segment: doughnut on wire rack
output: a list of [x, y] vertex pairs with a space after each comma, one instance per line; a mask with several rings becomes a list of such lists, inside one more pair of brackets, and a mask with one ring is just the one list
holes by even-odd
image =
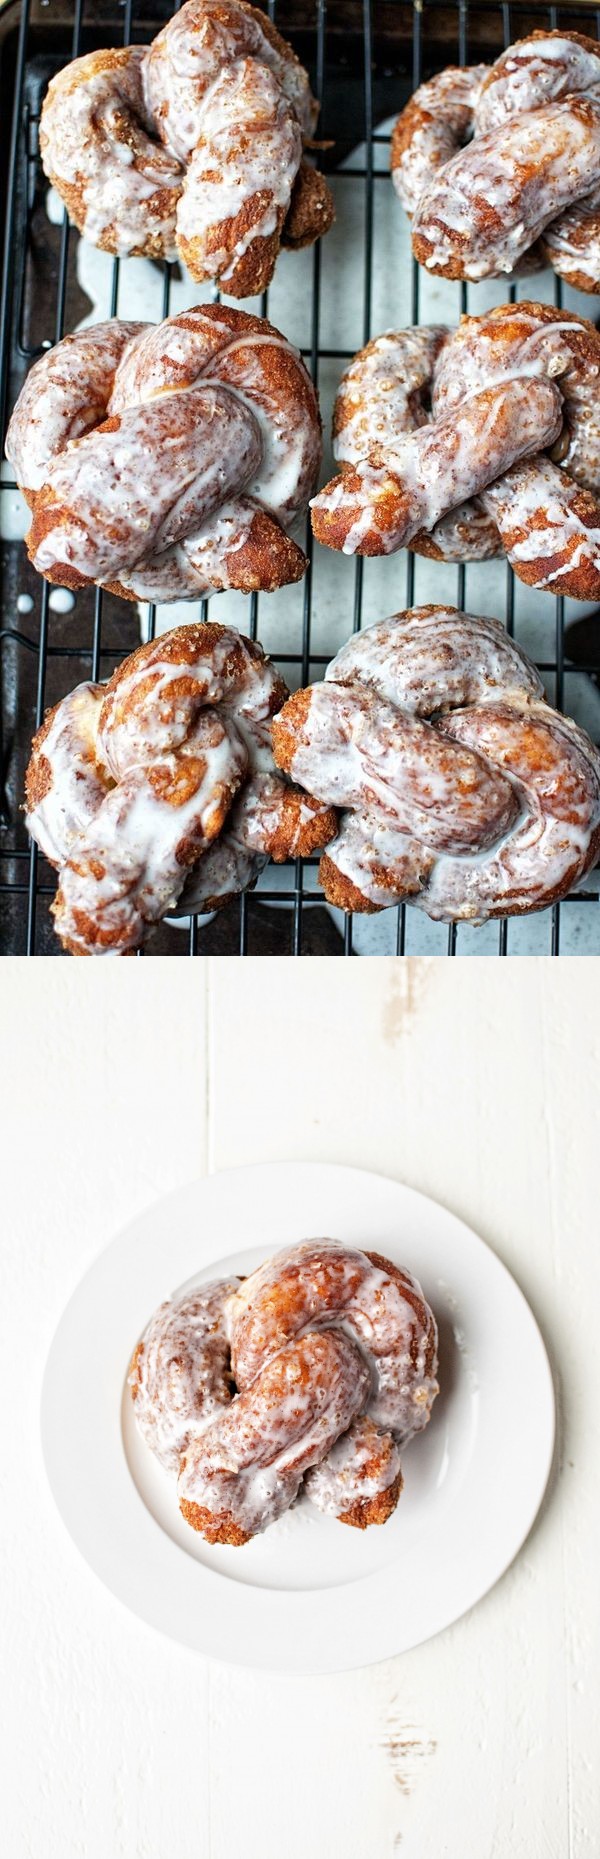
[[[312, 558], [305, 582], [272, 596], [219, 595], [209, 604], [136, 609], [90, 588], [74, 598], [38, 578], [27, 560], [22, 538], [26, 524], [9, 468], [3, 465], [0, 501], [2, 604], [0, 635], [2, 698], [0, 872], [3, 954], [58, 954], [49, 914], [55, 877], [26, 836], [22, 817], [23, 777], [32, 736], [46, 708], [84, 678], [106, 678], [144, 636], [205, 614], [260, 639], [292, 688], [316, 680], [351, 631], [410, 605], [438, 600], [503, 620], [541, 670], [550, 700], [600, 738], [600, 619], [587, 607], [522, 588], [502, 560], [455, 568], [402, 553], [382, 561], [351, 561], [311, 545], [308, 523], [298, 537]], [[376, 0], [268, 0], [264, 9], [298, 50], [322, 106], [318, 135], [330, 145], [319, 156], [336, 197], [337, 222], [324, 241], [305, 252], [283, 254], [268, 295], [243, 306], [267, 315], [299, 346], [319, 388], [325, 427], [323, 482], [332, 469], [329, 434], [334, 393], [344, 367], [369, 336], [391, 326], [458, 320], [460, 313], [532, 293], [595, 318], [594, 299], [565, 290], [550, 271], [511, 287], [501, 280], [469, 287], [425, 275], [411, 260], [408, 224], [389, 181], [389, 142], [394, 118], [417, 84], [447, 64], [490, 61], [510, 42], [541, 26], [600, 35], [600, 7], [470, 3], [466, 0], [412, 6]], [[78, 239], [42, 174], [38, 143], [39, 112], [49, 78], [71, 58], [100, 45], [148, 42], [173, 11], [171, 1], [62, 0], [55, 13], [41, 0], [10, 1], [2, 17], [0, 60], [5, 90], [14, 85], [13, 135], [2, 156], [7, 194], [6, 243], [0, 322], [3, 429], [28, 368], [40, 350], [73, 328], [112, 315], [155, 320], [212, 295], [171, 265], [109, 258]], [[264, 871], [257, 889], [214, 919], [162, 925], [146, 953], [527, 955], [600, 953], [599, 874], [552, 911], [479, 929], [433, 924], [421, 913], [402, 906], [368, 918], [345, 919], [325, 906], [318, 890], [316, 860]]]

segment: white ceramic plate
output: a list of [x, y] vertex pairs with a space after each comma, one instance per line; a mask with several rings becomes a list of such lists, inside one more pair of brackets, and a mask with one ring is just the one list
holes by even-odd
[[[394, 1181], [347, 1167], [290, 1163], [242, 1168], [195, 1182], [149, 1210], [118, 1237], [93, 1265], [71, 1299], [54, 1338], [43, 1385], [42, 1428], [45, 1461], [54, 1497], [71, 1536], [96, 1574], [124, 1604], [163, 1633], [206, 1655], [249, 1666], [309, 1673], [328, 1672], [382, 1660], [436, 1634], [476, 1602], [502, 1574], [527, 1536], [542, 1498], [553, 1454], [554, 1404], [550, 1367], [535, 1319], [513, 1279], [481, 1239], [444, 1208]], [[188, 1282], [252, 1270], [268, 1253], [304, 1238], [327, 1236], [377, 1250], [416, 1273], [437, 1316], [440, 1332], [440, 1392], [427, 1432], [413, 1441], [403, 1456], [405, 1488], [396, 1512], [385, 1526], [362, 1532], [341, 1525], [303, 1500], [271, 1529], [243, 1548], [208, 1546], [180, 1517], [173, 1487], [136, 1433], [125, 1379], [132, 1348], [161, 1298]]]

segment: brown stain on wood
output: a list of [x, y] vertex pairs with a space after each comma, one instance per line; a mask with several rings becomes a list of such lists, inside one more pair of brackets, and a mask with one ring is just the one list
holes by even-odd
[[422, 1765], [435, 1753], [437, 1745], [435, 1739], [427, 1737], [414, 1726], [406, 1726], [403, 1730], [393, 1728], [381, 1740], [381, 1746], [391, 1766], [394, 1782], [404, 1796], [408, 1796], [418, 1781]]
[[431, 958], [414, 958], [398, 957], [393, 966], [386, 994], [383, 1002], [381, 1019], [382, 1035], [385, 1042], [391, 1046], [395, 1045], [410, 1028], [422, 1004], [434, 964]]
[[[379, 1740], [379, 1745], [390, 1768], [394, 1784], [404, 1798], [408, 1798], [419, 1785], [425, 1769], [436, 1752], [437, 1744], [436, 1739], [419, 1726], [410, 1722], [406, 1722], [398, 1698], [393, 1698], [387, 1709], [385, 1728]], [[393, 1839], [393, 1853], [398, 1852], [402, 1844], [403, 1832], [401, 1827], [397, 1827]]]

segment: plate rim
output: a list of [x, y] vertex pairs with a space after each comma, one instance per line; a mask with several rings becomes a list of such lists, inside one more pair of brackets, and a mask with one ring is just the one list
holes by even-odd
[[[93, 1257], [71, 1291], [53, 1333], [42, 1375], [40, 1414], [41, 1443], [45, 1475], [64, 1528], [90, 1570], [121, 1605], [155, 1631], [195, 1655], [279, 1674], [316, 1675], [356, 1669], [383, 1662], [428, 1641], [471, 1610], [503, 1577], [530, 1536], [547, 1490], [556, 1450], [556, 1388], [552, 1365], [538, 1320], [517, 1279], [487, 1240], [442, 1202], [383, 1171], [349, 1163], [291, 1158], [259, 1161], [207, 1172], [170, 1190], [125, 1223]], [[512, 1548], [502, 1556], [494, 1573], [485, 1572], [466, 1600], [442, 1608], [443, 1620], [433, 1616], [428, 1628], [398, 1645], [394, 1638], [394, 1621], [390, 1621], [390, 1644], [357, 1657], [328, 1653], [307, 1659], [287, 1645], [285, 1661], [281, 1658], [280, 1631], [282, 1607], [299, 1617], [298, 1597], [318, 1612], [324, 1597], [364, 1592], [366, 1583], [380, 1584], [385, 1569], [368, 1570], [354, 1582], [322, 1590], [262, 1589], [250, 1583], [228, 1582], [226, 1575], [188, 1557], [149, 1511], [130, 1471], [122, 1439], [121, 1414], [125, 1356], [115, 1402], [122, 1464], [141, 1516], [168, 1548], [169, 1562], [176, 1555], [209, 1579], [214, 1592], [234, 1589], [247, 1597], [268, 1594], [270, 1613], [277, 1619], [277, 1659], [249, 1654], [243, 1646], [234, 1650], [201, 1645], [173, 1629], [172, 1624], [132, 1600], [91, 1554], [61, 1503], [61, 1477], [57, 1474], [55, 1448], [49, 1418], [56, 1395], [52, 1385], [60, 1366], [61, 1345], [80, 1299], [89, 1291], [89, 1281], [109, 1270], [125, 1245], [135, 1251], [143, 1241], [145, 1223], [164, 1218], [165, 1275], [175, 1290], [187, 1274], [169, 1265], [169, 1211], [185, 1205], [193, 1194], [222, 1197], [241, 1191], [244, 1182], [265, 1180], [275, 1206], [278, 1198], [273, 1191], [277, 1175], [290, 1186], [290, 1176], [327, 1180], [361, 1178], [365, 1189], [374, 1184], [398, 1197], [398, 1215], [414, 1213], [455, 1230], [463, 1248], [472, 1248], [485, 1259], [485, 1269], [500, 1275], [520, 1317], [537, 1344], [536, 1390], [543, 1443], [537, 1469]], [[192, 1239], [185, 1233], [182, 1244], [195, 1246], [196, 1262], [187, 1273], [188, 1278], [220, 1264], [229, 1252], [256, 1249], [262, 1242], [252, 1234], [224, 1251], [220, 1238], [209, 1258], [204, 1256], [206, 1240], [201, 1224]], [[407, 1261], [419, 1274], [418, 1258]], [[377, 1205], [372, 1216], [377, 1229]], [[293, 1243], [284, 1236], [279, 1244]]]

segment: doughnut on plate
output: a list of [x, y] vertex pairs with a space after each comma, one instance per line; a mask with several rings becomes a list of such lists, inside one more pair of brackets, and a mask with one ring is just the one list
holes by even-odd
[[[465, 1225], [441, 1206], [394, 1181], [361, 1170], [318, 1164], [277, 1163], [232, 1170], [184, 1186], [127, 1227], [92, 1266], [73, 1295], [53, 1340], [42, 1390], [42, 1444], [48, 1479], [66, 1527], [90, 1567], [116, 1597], [147, 1624], [195, 1651], [230, 1663], [297, 1673], [330, 1672], [375, 1663], [424, 1641], [454, 1621], [493, 1585], [515, 1556], [533, 1524], [548, 1478], [554, 1449], [554, 1399], [550, 1367], [536, 1322], [514, 1280], [494, 1253]], [[252, 1270], [273, 1251], [318, 1235], [376, 1249], [417, 1276], [438, 1320], [440, 1338], [439, 1394], [428, 1429], [403, 1451], [405, 1486], [397, 1510], [384, 1526], [364, 1531], [345, 1529], [303, 1499], [265, 1533], [241, 1548], [208, 1545], [180, 1516], [173, 1486], [136, 1431], [126, 1379], [132, 1347], [161, 1298], [185, 1284]]]

